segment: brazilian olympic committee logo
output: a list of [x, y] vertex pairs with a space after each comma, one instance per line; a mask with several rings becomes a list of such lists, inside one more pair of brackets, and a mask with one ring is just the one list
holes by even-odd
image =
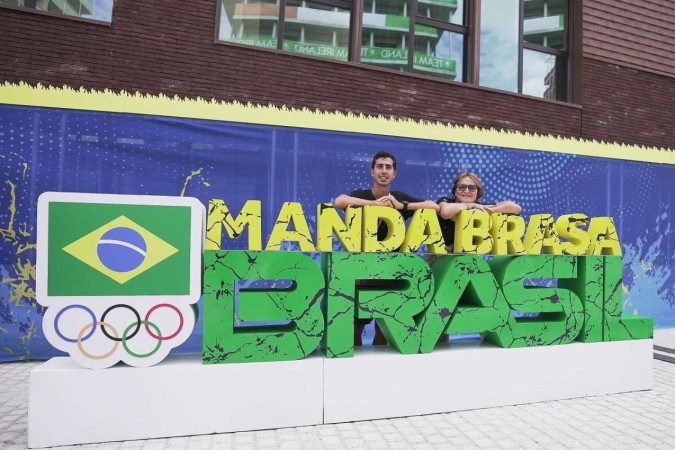
[[197, 199], [189, 198], [65, 193], [49, 193], [41, 194], [38, 203], [37, 301], [47, 308], [43, 322], [43, 330], [48, 341], [57, 348], [68, 353], [81, 365], [92, 368], [109, 367], [120, 361], [135, 366], [150, 366], [164, 359], [171, 349], [184, 342], [191, 334], [196, 318], [192, 305], [198, 301], [201, 291], [201, 263], [205, 209]]

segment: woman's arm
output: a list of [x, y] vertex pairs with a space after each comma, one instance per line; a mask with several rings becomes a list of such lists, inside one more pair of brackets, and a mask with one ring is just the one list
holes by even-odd
[[461, 211], [463, 210], [470, 209], [469, 204], [459, 203], [441, 202], [439, 205], [439, 216], [444, 219], [451, 219]]
[[408, 204], [408, 210], [427, 209], [432, 209], [438, 213], [440, 209], [439, 205], [431, 200], [425, 200], [421, 202], [413, 202]]
[[489, 207], [489, 212], [494, 213], [519, 214], [523, 210], [519, 205], [512, 201], [502, 201], [494, 205]]

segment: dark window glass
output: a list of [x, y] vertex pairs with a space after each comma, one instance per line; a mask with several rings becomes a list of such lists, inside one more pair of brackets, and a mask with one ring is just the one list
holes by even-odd
[[242, 0], [225, 0], [221, 2], [220, 13], [220, 22], [218, 32], [218, 38], [222, 40], [270, 48], [277, 48], [277, 33], [279, 6], [272, 0], [263, 0], [247, 3]]
[[113, 0], [0, 0], [0, 5], [3, 4], [27, 8], [54, 13], [106, 22], [112, 22], [112, 16]]
[[519, 37], [519, 11], [520, 5], [519, 0], [481, 0], [480, 65], [480, 85], [514, 92], [518, 92]]
[[350, 14], [349, 10], [327, 5], [294, 0], [287, 2], [285, 13], [283, 50], [341, 60], [347, 60], [348, 55], [349, 35]]
[[524, 12], [523, 35], [524, 41], [527, 42], [561, 50], [566, 49], [565, 34], [566, 14], [567, 4], [566, 0], [529, 0], [524, 2]]
[[[459, 0], [220, 0], [218, 39], [227, 41], [346, 61], [350, 60], [380, 67], [417, 73], [454, 81], [477, 83], [482, 86], [555, 100], [566, 100], [569, 57], [567, 52], [569, 0], [483, 0], [476, 2]], [[353, 1], [364, 1], [360, 29], [351, 29]], [[480, 18], [475, 29], [471, 29], [475, 16]], [[480, 49], [479, 55], [474, 52], [475, 47]], [[473, 10], [479, 5], [480, 11]]]
[[410, 23], [410, 19], [408, 15], [408, 0], [371, 0], [365, 2], [362, 23], [362, 39], [361, 62], [382, 67], [406, 70], [408, 63], [408, 51], [407, 46]]
[[524, 49], [523, 56], [523, 93], [543, 98], [554, 100], [565, 100], [567, 88], [566, 83], [566, 58], [550, 54], [527, 49]]
[[415, 28], [415, 39], [414, 68], [415, 72], [456, 81], [464, 81], [463, 74], [463, 60], [465, 41], [465, 35], [417, 24]]
[[429, 18], [449, 23], [460, 25], [465, 25], [464, 0], [418, 0], [418, 8], [417, 15], [418, 17]]

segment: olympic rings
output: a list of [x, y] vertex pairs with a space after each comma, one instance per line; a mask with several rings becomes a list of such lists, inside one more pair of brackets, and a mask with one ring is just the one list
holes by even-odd
[[152, 333], [149, 328], [147, 323], [145, 326], [147, 333], [154, 338], [160, 341], [172, 339], [178, 335], [182, 329], [184, 325], [184, 319], [182, 314], [180, 310], [175, 306], [171, 304], [166, 303], [162, 303], [154, 306], [148, 312], [145, 317], [145, 322], [149, 322], [149, 318], [152, 312], [159, 308], [163, 307], [167, 307], [172, 309], [178, 314], [179, 318], [179, 325], [176, 331], [172, 334], [162, 338], [161, 334], [158, 336]]
[[[147, 358], [158, 352], [161, 347], [163, 341], [169, 340], [179, 335], [185, 325], [185, 319], [179, 307], [168, 303], [157, 304], [150, 308], [142, 321], [139, 311], [130, 305], [121, 303], [108, 307], [103, 313], [100, 321], [97, 321], [95, 312], [87, 306], [80, 304], [69, 305], [60, 310], [54, 318], [54, 328], [58, 337], [67, 342], [75, 343], [81, 354], [90, 359], [99, 360], [106, 359], [116, 352], [121, 341], [124, 350], [130, 355], [137, 358]], [[76, 339], [66, 337], [59, 328], [59, 323], [64, 313], [71, 309], [82, 309], [91, 316], [91, 323], [86, 324], [79, 332]], [[164, 307], [172, 309], [178, 315], [179, 321], [177, 329], [171, 335], [163, 336], [159, 326], [150, 320], [151, 314], [156, 310]], [[99, 326], [106, 338], [113, 341], [112, 349], [103, 354], [97, 355], [89, 352], [83, 347], [83, 342], [92, 337]], [[129, 341], [136, 336], [140, 330], [142, 324], [149, 336], [157, 341], [155, 347], [147, 353], [137, 353], [129, 348]], [[126, 308], [134, 314], [135, 320], [126, 327], [121, 337], [117, 329], [110, 320], [105, 321], [109, 314], [116, 308]]]
[[[124, 332], [122, 338], [122, 343], [125, 350], [132, 356], [139, 358], [143, 358], [151, 356], [157, 352], [161, 346], [163, 340], [158, 338], [157, 342], [156, 347], [148, 353], [144, 354], [140, 354], [136, 353], [129, 349], [127, 345], [128, 338], [125, 336], [134, 325], [132, 322], [127, 328]], [[159, 327], [155, 324], [146, 320], [140, 322], [139, 325], [144, 324], [148, 330], [148, 326], [152, 326], [160, 337], [161, 338], [161, 333]]]
[[108, 323], [100, 321], [102, 322], [95, 322], [95, 325], [89, 324], [85, 325], [82, 329], [78, 335], [77, 345], [81, 353], [86, 357], [97, 360], [105, 359], [114, 353], [117, 349], [119, 345], [118, 341], [115, 341], [112, 349], [108, 352], [102, 355], [93, 355], [89, 353], [83, 348], [82, 343], [82, 337], [88, 328], [96, 329], [96, 325], [104, 326], [108, 326], [116, 337], [120, 337], [118, 333], [114, 326]]
[[[79, 346], [80, 341], [84, 341], [90, 338], [94, 334], [95, 328], [91, 325], [96, 323], [96, 317], [93, 311], [89, 308], [83, 305], [79, 304], [74, 304], [67, 306], [58, 312], [54, 320], [54, 326], [56, 334], [62, 339], [67, 342], [75, 343], [77, 342]], [[63, 335], [59, 328], [58, 324], [62, 314], [71, 309], [82, 309], [89, 313], [92, 319], [92, 324], [87, 325], [91, 327], [91, 331], [84, 337], [80, 336], [76, 339], [67, 338], [67, 337]]]
[[[132, 334], [125, 339], [130, 340], [136, 335], [140, 329], [141, 324], [141, 320], [140, 315], [137, 310], [129, 305], [125, 304], [117, 304], [108, 308], [103, 314], [100, 321], [105, 322], [106, 317], [109, 312], [116, 308], [126, 308], [132, 311], [136, 317], [136, 328]], [[120, 342], [124, 340], [124, 336], [122, 339], [113, 337], [108, 334], [104, 326], [101, 326], [101, 329], [105, 336], [114, 341]]]

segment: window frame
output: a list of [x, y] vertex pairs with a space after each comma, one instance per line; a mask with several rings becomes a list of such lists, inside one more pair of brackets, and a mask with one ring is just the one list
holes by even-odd
[[[350, 29], [352, 24], [352, 19], [354, 15], [353, 6], [356, 2], [362, 4], [362, 0], [305, 0], [308, 2], [318, 4], [325, 6], [341, 8], [349, 11], [350, 15]], [[276, 37], [277, 41], [277, 50], [283, 51], [284, 38], [285, 32], [285, 17], [287, 2], [287, 0], [279, 0], [279, 12]], [[351, 61], [351, 55], [348, 51], [347, 61]], [[351, 29], [349, 35], [351, 40], [352, 38]], [[351, 49], [351, 44], [347, 46]]]
[[566, 66], [565, 95], [563, 99], [554, 99], [557, 101], [567, 102], [571, 96], [570, 89], [570, 78], [571, 80], [569, 49], [570, 47], [570, 4], [575, 0], [566, 0], [565, 23], [564, 22], [563, 40], [565, 44], [565, 50], [560, 50], [555, 48], [533, 43], [527, 42], [524, 35], [525, 11], [525, 4], [526, 0], [519, 0], [519, 37], [517, 87], [517, 92], [524, 95], [528, 95], [523, 93], [524, 59], [524, 50], [526, 49], [559, 57], [565, 58]]
[[[468, 59], [468, 37], [471, 31], [468, 25], [459, 25], [431, 18], [418, 16], [418, 0], [409, 0], [410, 10], [415, 13], [410, 15], [410, 26], [407, 43], [408, 49], [408, 58], [406, 71], [410, 73], [415, 73], [414, 68], [415, 38], [415, 31], [416, 25], [424, 25], [438, 29], [464, 35], [465, 41], [463, 52], [463, 68], [461, 76], [462, 80], [467, 80], [467, 68], [466, 62]], [[462, 23], [468, 24], [469, 13], [469, 9], [468, 5], [473, 2], [470, 0], [465, 0]], [[466, 83], [466, 81], [460, 81], [458, 82]]]
[[[464, 0], [463, 25], [456, 24], [418, 15], [418, 0], [406, 0], [410, 11], [408, 35], [405, 42], [408, 50], [408, 58], [403, 71], [387, 68], [378, 69], [415, 75], [435, 80], [491, 89], [541, 99], [547, 101], [581, 104], [581, 97], [582, 29], [582, 9], [581, 0], [566, 0], [564, 37], [565, 51], [524, 41], [524, 28], [525, 0], [519, 0], [517, 87], [517, 93], [480, 85], [480, 68], [481, 0]], [[464, 35], [464, 45], [461, 81], [450, 80], [419, 72], [414, 70], [415, 25], [422, 25]], [[524, 54], [525, 49], [564, 58], [566, 63], [565, 72], [566, 77], [564, 99], [548, 99], [523, 93]], [[350, 13], [348, 52], [346, 61], [299, 53], [283, 51], [286, 6], [288, 0], [279, 0], [279, 10], [276, 37], [277, 41], [276, 48], [270, 49], [305, 57], [325, 59], [335, 62], [349, 63], [370, 67], [376, 67], [361, 62], [364, 4], [364, 0], [306, 0], [312, 3], [344, 9]], [[263, 49], [265, 48], [233, 42], [219, 38], [220, 14], [222, 0], [218, 0], [215, 42]]]

